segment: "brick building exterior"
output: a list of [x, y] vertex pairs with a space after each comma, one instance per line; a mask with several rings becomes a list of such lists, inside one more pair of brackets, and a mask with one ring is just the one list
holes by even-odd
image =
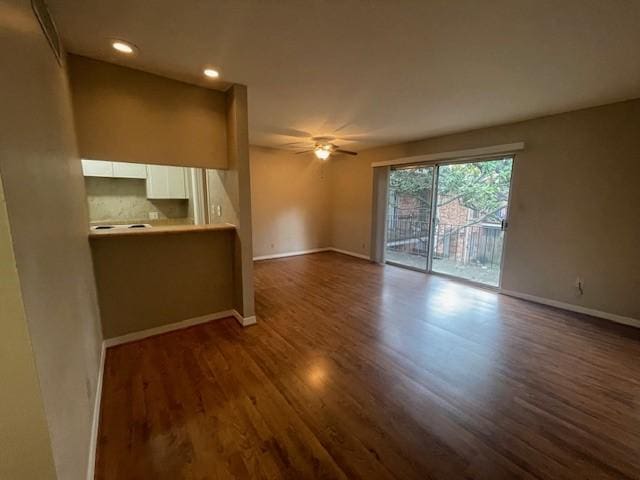
[[[440, 205], [436, 222], [434, 239], [435, 243], [434, 258], [445, 258], [461, 263], [493, 263], [497, 257], [496, 248], [501, 249], [502, 238], [499, 234], [499, 224], [481, 223], [465, 228], [459, 228], [479, 218], [479, 212], [464, 206], [460, 200], [441, 197], [437, 200]], [[391, 199], [388, 215], [388, 246], [397, 251], [426, 256], [428, 247], [430, 206], [430, 198], [426, 201], [416, 196], [395, 193], [395, 197]]]

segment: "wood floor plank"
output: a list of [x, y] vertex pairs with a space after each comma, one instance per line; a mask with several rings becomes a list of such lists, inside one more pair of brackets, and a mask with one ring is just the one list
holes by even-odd
[[228, 479], [330, 478], [355, 479], [636, 479], [640, 478], [640, 332], [634, 329], [508, 297], [441, 278], [327, 252], [255, 264], [256, 305], [259, 324], [244, 330], [231, 318], [109, 349], [106, 359], [96, 472], [98, 479]]

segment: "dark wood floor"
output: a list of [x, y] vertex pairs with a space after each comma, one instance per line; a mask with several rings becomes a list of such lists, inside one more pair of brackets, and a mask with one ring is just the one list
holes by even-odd
[[371, 479], [640, 479], [640, 336], [637, 330], [521, 301], [440, 278], [389, 266], [383, 267], [331, 252], [257, 263], [255, 276], [259, 325], [242, 330], [232, 318], [109, 349], [106, 363], [96, 478], [105, 479], [350, 478]]

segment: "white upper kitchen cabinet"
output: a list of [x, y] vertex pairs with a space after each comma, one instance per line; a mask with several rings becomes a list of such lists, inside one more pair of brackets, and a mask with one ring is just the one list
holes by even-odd
[[130, 178], [145, 179], [147, 176], [147, 167], [145, 164], [141, 164], [121, 162], [113, 162], [113, 176], [117, 178]]
[[182, 167], [178, 167], [154, 165], [147, 165], [147, 198], [152, 199], [188, 199], [186, 169]]
[[140, 164], [121, 162], [116, 162], [97, 160], [92, 160], [82, 159], [83, 172], [84, 176], [117, 178], [123, 178], [146, 179], [147, 169], [145, 164]]
[[108, 161], [82, 159], [82, 164], [83, 172], [84, 176], [103, 177], [114, 177], [113, 162]]

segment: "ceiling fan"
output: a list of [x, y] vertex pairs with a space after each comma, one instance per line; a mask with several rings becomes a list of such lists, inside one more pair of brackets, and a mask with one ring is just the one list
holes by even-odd
[[313, 137], [312, 140], [314, 144], [313, 148], [299, 152], [296, 152], [299, 154], [313, 152], [318, 159], [323, 160], [328, 159], [330, 155], [335, 154], [340, 154], [357, 155], [357, 152], [346, 150], [339, 148], [336, 144], [331, 143], [332, 137]]

